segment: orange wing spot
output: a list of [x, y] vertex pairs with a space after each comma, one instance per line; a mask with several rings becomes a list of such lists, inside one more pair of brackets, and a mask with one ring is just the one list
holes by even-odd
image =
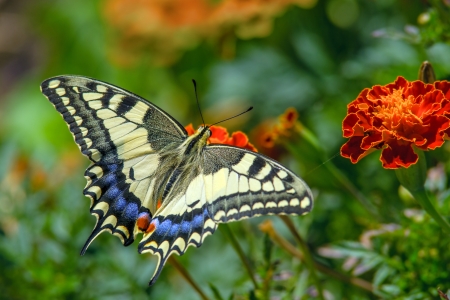
[[140, 214], [137, 220], [137, 225], [139, 229], [140, 230], [146, 233], [149, 228], [151, 218], [149, 213], [144, 212]]
[[152, 233], [156, 228], [155, 224], [152, 222], [148, 227], [145, 232], [148, 233]]
[[162, 203], [161, 199], [159, 199], [157, 203], [157, 204], [156, 208], [159, 209], [161, 207]]

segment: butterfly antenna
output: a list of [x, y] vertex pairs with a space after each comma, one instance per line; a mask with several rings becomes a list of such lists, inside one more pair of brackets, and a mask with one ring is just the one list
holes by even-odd
[[205, 124], [205, 122], [203, 118], [199, 102], [198, 98], [197, 89], [197, 85], [195, 80], [193, 78], [192, 80], [194, 87], [195, 94], [198, 107], [202, 120], [204, 126]]
[[234, 118], [246, 113], [252, 110], [253, 108], [254, 107], [250, 107], [245, 111], [240, 113], [234, 116], [223, 120], [215, 123], [209, 126], [212, 126], [223, 122]]

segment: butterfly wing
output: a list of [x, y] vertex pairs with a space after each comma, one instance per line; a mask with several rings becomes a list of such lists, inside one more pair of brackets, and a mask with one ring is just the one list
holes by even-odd
[[150, 208], [150, 214], [156, 210], [156, 203], [152, 203], [152, 194], [161, 155], [167, 149], [179, 146], [187, 136], [184, 127], [162, 110], [138, 96], [123, 89], [91, 78], [76, 76], [58, 76], [44, 81], [41, 86], [41, 91], [51, 102], [63, 117], [82, 153], [93, 162], [85, 173], [87, 184], [83, 193], [91, 199], [90, 213], [97, 217], [97, 224], [82, 250], [82, 255], [97, 235], [106, 230], [119, 237], [125, 246], [132, 243], [136, 234], [136, 219], [143, 206]]
[[308, 186], [298, 176], [275, 161], [260, 154], [243, 149], [224, 145], [211, 145], [204, 148], [203, 154], [199, 159], [197, 166], [192, 166], [190, 171], [193, 176], [185, 175], [189, 180], [185, 191], [166, 201], [167, 204], [157, 211], [152, 221], [153, 230], [144, 236], [139, 245], [139, 253], [149, 252], [159, 257], [158, 263], [150, 284], [154, 283], [167, 259], [173, 252], [181, 256], [191, 244], [198, 247], [202, 244], [205, 238], [216, 230], [218, 223], [234, 221], [255, 216], [274, 214], [293, 214], [302, 215], [308, 213], [313, 208], [313, 196]]
[[204, 159], [204, 172], [206, 191], [206, 196], [208, 211], [214, 221], [219, 223], [224, 222], [236, 221], [245, 218], [263, 215], [284, 214], [302, 215], [311, 211], [313, 207], [313, 194], [305, 182], [292, 172], [277, 162], [261, 154], [230, 146], [222, 145], [214, 145], [206, 148]]

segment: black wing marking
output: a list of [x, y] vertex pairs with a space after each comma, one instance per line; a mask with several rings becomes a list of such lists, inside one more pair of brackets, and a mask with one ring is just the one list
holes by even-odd
[[97, 235], [106, 230], [118, 236], [124, 245], [133, 243], [136, 232], [135, 222], [143, 204], [147, 207], [153, 207], [151, 196], [157, 169], [161, 158], [159, 154], [169, 147], [176, 147], [188, 136], [183, 126], [162, 110], [139, 96], [117, 87], [91, 78], [76, 76], [58, 76], [44, 81], [41, 85], [41, 90], [63, 117], [82, 153], [94, 163], [84, 172], [88, 183], [83, 193], [91, 199], [91, 213], [97, 217], [97, 224], [82, 250], [82, 254]]

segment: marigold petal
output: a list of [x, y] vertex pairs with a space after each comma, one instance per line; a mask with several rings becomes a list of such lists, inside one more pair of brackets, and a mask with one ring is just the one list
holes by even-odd
[[247, 144], [244, 148], [254, 152], [258, 152], [257, 148], [252, 144], [251, 143], [247, 143]]
[[356, 113], [358, 111], [362, 109], [365, 109], [360, 105], [367, 105], [369, 110], [371, 103], [367, 98], [367, 95], [370, 90], [371, 89], [366, 88], [360, 93], [356, 99], [347, 105], [348, 114], [352, 113]]
[[186, 127], [185, 125], [185, 130], [187, 131], [188, 135], [193, 135], [195, 133], [195, 129], [193, 127], [192, 123], [188, 124]]
[[235, 132], [233, 132], [231, 137], [228, 139], [227, 143], [231, 145], [235, 145], [236, 146], [241, 147], [245, 146], [248, 142], [248, 138], [243, 132], [239, 131]]
[[366, 136], [362, 139], [360, 147], [364, 150], [368, 150], [371, 148], [378, 148], [378, 147], [383, 141], [383, 137], [381, 132], [377, 131], [373, 131], [368, 135]]
[[423, 139], [422, 134], [423, 133], [429, 130], [429, 125], [427, 125], [422, 122], [415, 122], [407, 119], [403, 119], [399, 124], [397, 127], [393, 127], [395, 133], [392, 134], [398, 139], [399, 138], [411, 142], [416, 142], [420, 144]]
[[364, 135], [364, 132], [372, 129], [372, 125], [370, 119], [364, 112], [360, 111], [358, 112], [347, 115], [343, 122], [343, 136], [346, 137], [356, 136], [360, 136]]
[[238, 131], [231, 134], [233, 135], [226, 141], [226, 144], [231, 145], [242, 148], [257, 152], [257, 149], [250, 143], [248, 138], [246, 134], [240, 131]]
[[400, 167], [404, 167], [406, 168], [413, 164], [415, 164], [418, 160], [418, 156], [413, 150], [411, 143], [400, 143], [395, 140], [390, 143], [388, 143], [386, 148], [383, 149], [381, 154], [380, 159], [384, 168], [389, 169], [396, 169]]
[[[450, 121], [447, 117], [441, 116], [435, 116], [429, 118], [428, 122], [430, 130], [426, 131], [421, 134], [426, 141], [427, 142], [423, 144], [418, 147], [424, 150], [433, 150], [438, 147], [442, 146], [444, 142], [444, 134], [448, 131], [450, 131]], [[415, 144], [418, 146], [420, 145]]]
[[376, 85], [372, 87], [367, 94], [367, 99], [371, 101], [373, 103], [377, 105], [381, 104], [381, 100], [379, 100], [383, 97], [385, 97], [390, 94], [390, 92], [388, 88], [383, 86], [377, 85]]
[[365, 131], [373, 129], [373, 119], [375, 118], [371, 118], [368, 113], [361, 111], [357, 113], [359, 120], [358, 124], [364, 128], [364, 132]]
[[344, 118], [343, 123], [343, 136], [347, 138], [353, 136], [355, 133], [355, 128], [354, 128], [357, 123], [359, 119], [357, 115], [354, 113], [350, 113]]
[[340, 152], [342, 157], [350, 158], [351, 162], [355, 164], [356, 163], [363, 157], [366, 155], [364, 155], [366, 151], [366, 150], [361, 149], [361, 144], [363, 137], [359, 136], [354, 136], [356, 137], [352, 137], [341, 147]]
[[385, 86], [389, 91], [389, 93], [391, 93], [395, 90], [403, 89], [404, 90], [408, 88], [410, 83], [404, 77], [400, 76], [398, 76], [394, 82], [395, 83], [388, 84]]
[[446, 81], [435, 81], [434, 84], [435, 88], [439, 90], [444, 94], [445, 98], [450, 100], [450, 82]]
[[437, 111], [441, 110], [442, 105], [441, 104], [444, 99], [444, 95], [441, 91], [435, 90], [435, 91], [425, 94], [427, 95], [417, 97], [418, 101], [420, 104], [418, 105], [418, 109], [412, 109], [412, 112], [419, 117], [423, 117], [427, 115], [429, 115]]
[[211, 137], [209, 138], [209, 142], [212, 143], [220, 143], [222, 144], [226, 142], [228, 138], [229, 135], [227, 129], [221, 126], [216, 126], [214, 125], [210, 127], [211, 133]]
[[440, 104], [440, 109], [435, 113], [440, 115], [442, 114], [447, 116], [450, 115], [450, 99], [446, 99], [444, 98]]
[[416, 97], [421, 95], [425, 95], [435, 89], [433, 85], [431, 84], [425, 84], [424, 82], [417, 80], [418, 81], [411, 82], [407, 88], [403, 91], [404, 96], [407, 97], [411, 95], [411, 96]]
[[353, 134], [350, 136], [362, 136], [366, 135], [364, 133], [364, 129], [361, 125], [357, 124], [356, 123], [352, 129], [353, 129]]

